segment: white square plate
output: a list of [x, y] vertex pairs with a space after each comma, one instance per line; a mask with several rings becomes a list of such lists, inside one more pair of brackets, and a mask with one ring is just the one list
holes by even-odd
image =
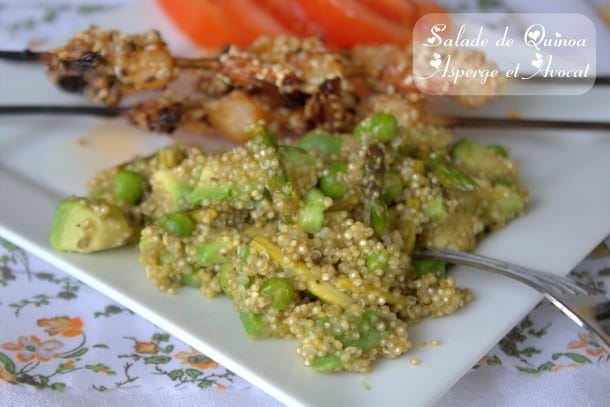
[[[398, 360], [378, 362], [370, 374], [320, 374], [302, 366], [292, 341], [248, 340], [228, 299], [206, 300], [194, 290], [184, 290], [174, 297], [162, 294], [150, 283], [137, 263], [135, 248], [127, 248], [91, 255], [62, 254], [52, 251], [46, 238], [56, 203], [65, 195], [85, 193], [86, 180], [97, 170], [152, 151], [168, 142], [167, 138], [150, 136], [132, 129], [118, 120], [101, 120], [93, 118], [13, 116], [0, 118], [0, 234], [126, 306], [216, 360], [281, 401], [289, 404], [326, 405], [428, 405], [442, 395], [521, 319], [541, 297], [527, 287], [495, 275], [459, 268], [453, 270], [459, 285], [471, 287], [478, 299], [451, 317], [425, 321], [409, 329], [413, 343], [438, 338], [443, 346], [418, 348]], [[521, 166], [523, 182], [531, 189], [531, 204], [526, 215], [483, 241], [478, 252], [558, 274], [566, 274], [600, 241], [610, 232], [610, 134], [567, 131], [533, 131], [490, 129], [459, 133], [487, 142], [508, 145]], [[569, 118], [608, 120], [608, 91], [598, 89], [579, 97], [514, 97], [496, 101], [476, 113], [488, 115], [519, 111], [525, 117]], [[0, 103], [89, 103], [78, 98], [62, 94], [52, 87], [39, 66], [26, 66], [0, 63]], [[177, 35], [152, 2], [136, 4], [100, 22], [100, 26], [133, 32], [152, 27], [159, 28], [176, 54], [189, 51], [188, 42]], [[420, 358], [423, 363], [415, 368], [410, 365], [409, 358]]]

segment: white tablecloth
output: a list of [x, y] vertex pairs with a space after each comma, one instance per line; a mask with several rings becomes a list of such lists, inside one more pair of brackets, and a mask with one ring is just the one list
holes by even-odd
[[[9, 242], [3, 241], [0, 247], [0, 406], [46, 405], [53, 406], [129, 405], [134, 406], [173, 405], [228, 406], [241, 405], [276, 405], [280, 403], [208, 358], [116, 303]], [[586, 332], [577, 327], [544, 301], [522, 321], [438, 402], [437, 406], [610, 406], [610, 358], [607, 351], [597, 345]], [[132, 0], [104, 0], [24, 1], [0, 1], [0, 49], [19, 49], [39, 43], [52, 36], [68, 31]], [[610, 239], [606, 239], [573, 271], [573, 276], [588, 283], [594, 282], [603, 292], [610, 282]], [[481, 1], [444, 2], [459, 10], [483, 8], [500, 11], [525, 11], [523, 1]], [[569, 7], [572, 1], [553, 2], [554, 7]], [[0, 103], [11, 103], [8, 95], [0, 95]], [[581, 4], [579, 10], [594, 15], [591, 9]]]

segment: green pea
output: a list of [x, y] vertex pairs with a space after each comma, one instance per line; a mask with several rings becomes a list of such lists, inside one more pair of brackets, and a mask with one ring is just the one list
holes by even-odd
[[246, 311], [244, 312], [240, 312], [239, 317], [242, 324], [246, 333], [250, 336], [254, 338], [261, 338], [267, 336], [268, 332], [267, 327], [261, 315], [250, 311]]
[[346, 173], [348, 168], [347, 164], [343, 162], [337, 162], [330, 165], [327, 171], [327, 175], [320, 177], [319, 181], [319, 185], [322, 192], [326, 195], [334, 199], [338, 199], [342, 198], [348, 189], [346, 185], [338, 179], [337, 175], [340, 173]]
[[325, 201], [326, 197], [321, 191], [315, 188], [313, 188], [307, 192], [304, 201], [305, 201], [305, 205], [299, 209], [298, 216], [298, 224], [306, 233], [315, 234], [322, 229], [324, 221], [324, 212], [326, 209]]
[[354, 129], [354, 135], [360, 139], [363, 134], [369, 134], [381, 142], [386, 143], [392, 140], [396, 135], [398, 131], [398, 124], [396, 118], [391, 113], [385, 112], [378, 112], [360, 122]]
[[365, 265], [370, 272], [374, 272], [377, 270], [387, 271], [389, 266], [388, 252], [384, 251], [374, 253], [368, 256], [365, 261]]
[[191, 236], [195, 228], [193, 221], [186, 215], [182, 213], [170, 213], [172, 214], [167, 214], [160, 218], [158, 222], [159, 226], [167, 233], [174, 236], [185, 237]]
[[313, 369], [319, 372], [330, 372], [335, 371], [339, 369], [343, 366], [343, 363], [339, 357], [335, 355], [326, 355], [320, 356], [315, 358], [311, 365]]
[[222, 242], [217, 240], [213, 240], [198, 245], [196, 249], [196, 257], [198, 265], [207, 266], [222, 263], [225, 259], [222, 253]]
[[343, 140], [339, 137], [330, 135], [326, 133], [318, 132], [313, 132], [315, 133], [310, 133], [305, 136], [298, 142], [298, 146], [303, 149], [307, 151], [314, 150], [318, 150], [324, 153], [329, 154], [339, 154], [342, 143]]
[[182, 285], [191, 287], [195, 288], [199, 288], [201, 285], [201, 279], [198, 273], [196, 272], [191, 272], [193, 273], [188, 273], [180, 275], [180, 282]]
[[399, 175], [395, 173], [391, 172], [387, 172], [384, 177], [383, 184], [382, 196], [385, 202], [389, 203], [399, 198], [402, 193], [403, 189], [403, 184], [401, 179]]
[[424, 274], [431, 273], [438, 277], [444, 277], [446, 273], [445, 264], [443, 261], [432, 259], [418, 259], [413, 262], [413, 264], [417, 277], [421, 278]]
[[277, 309], [282, 310], [287, 308], [292, 302], [294, 298], [295, 291], [293, 286], [288, 279], [284, 278], [274, 277], [266, 280], [261, 287], [261, 293], [265, 296], [272, 297], [272, 306]]
[[136, 204], [141, 201], [146, 185], [146, 180], [142, 175], [133, 171], [125, 170], [116, 175], [112, 183], [112, 191], [115, 197], [119, 200], [131, 204]]
[[324, 220], [324, 210], [318, 207], [314, 206], [305, 206], [299, 210], [298, 217], [298, 222], [303, 231], [310, 234], [314, 234], [320, 231], [323, 226]]
[[306, 194], [304, 198], [305, 205], [317, 206], [323, 209], [326, 209], [325, 202], [326, 197], [318, 188], [311, 188]]

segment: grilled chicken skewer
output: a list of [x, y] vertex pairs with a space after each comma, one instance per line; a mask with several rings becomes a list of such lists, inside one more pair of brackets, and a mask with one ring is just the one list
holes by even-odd
[[[273, 39], [261, 38], [246, 49], [227, 46], [216, 57], [196, 59], [174, 58], [156, 30], [132, 36], [93, 27], [85, 31], [78, 33], [63, 46], [46, 53], [24, 53], [23, 58], [33, 58], [43, 61], [51, 78], [62, 88], [74, 92], [86, 92], [95, 100], [115, 107], [124, 96], [145, 91], [162, 91], [174, 84], [179, 74], [186, 71], [195, 79], [195, 85], [183, 96], [172, 94], [160, 100], [156, 98], [132, 110], [142, 114], [131, 116], [131, 121], [141, 126], [149, 126], [151, 113], [143, 106], [149, 106], [155, 112], [181, 110], [189, 118], [188, 123], [202, 123], [233, 140], [242, 140], [245, 136], [242, 124], [260, 120], [266, 121], [272, 130], [280, 134], [301, 134], [315, 127], [335, 132], [345, 131], [373, 111], [388, 110], [396, 116], [402, 126], [418, 124], [426, 114], [424, 106], [426, 96], [422, 91], [422, 82], [416, 85], [412, 69], [411, 49], [395, 46], [358, 46], [339, 52], [328, 50], [318, 38], [299, 39], [284, 37]], [[454, 93], [464, 93], [453, 98], [466, 105], [477, 106], [501, 93], [505, 83], [499, 78], [483, 85], [466, 81], [460, 83], [463, 89], [450, 89]], [[494, 67], [477, 51], [465, 51], [454, 57], [457, 64], [480, 67]], [[436, 94], [439, 86], [445, 90], [445, 84], [429, 81]], [[485, 95], [469, 96], [474, 88]]]

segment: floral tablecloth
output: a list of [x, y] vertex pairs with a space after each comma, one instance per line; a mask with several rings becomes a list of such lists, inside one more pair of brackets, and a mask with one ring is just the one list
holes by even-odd
[[[277, 401], [210, 359], [123, 307], [4, 239], [0, 239], [0, 406], [42, 405], [178, 405], [280, 405]], [[542, 302], [463, 377], [437, 404], [441, 406], [482, 405], [530, 405], [601, 406], [610, 404], [610, 358], [608, 352], [546, 302]], [[0, 1], [0, 47], [17, 49], [43, 41], [50, 36], [70, 30], [132, 0], [74, 0], [38, 2], [39, 1]], [[610, 237], [602, 243], [572, 272], [572, 276], [605, 292], [610, 280]], [[506, 10], [504, 1], [457, 1], [449, 5], [462, 10], [476, 8]]]

